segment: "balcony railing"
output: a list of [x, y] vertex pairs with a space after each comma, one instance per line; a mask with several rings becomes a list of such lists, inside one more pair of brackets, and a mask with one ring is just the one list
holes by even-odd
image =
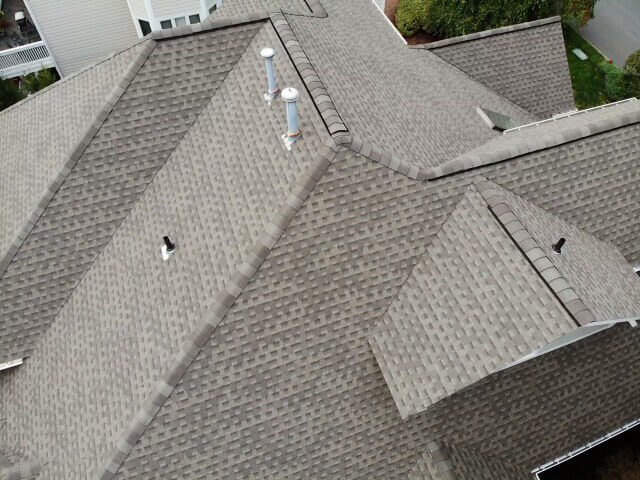
[[54, 67], [53, 59], [49, 53], [47, 48], [43, 41], [39, 41], [32, 43], [5, 50], [0, 51], [0, 77], [7, 78], [15, 77], [38, 71], [42, 69]]

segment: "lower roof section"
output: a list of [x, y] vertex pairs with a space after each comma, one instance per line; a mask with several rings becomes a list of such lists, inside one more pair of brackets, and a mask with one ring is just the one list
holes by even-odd
[[429, 50], [539, 118], [546, 118], [556, 114], [575, 109], [572, 84], [569, 71], [561, 21], [560, 17], [553, 18], [496, 29], [424, 45], [423, 47]]
[[422, 412], [434, 403], [485, 377], [574, 329], [576, 323], [497, 220], [476, 188], [472, 186], [449, 217], [405, 283], [380, 324], [373, 331], [368, 339], [402, 418]]

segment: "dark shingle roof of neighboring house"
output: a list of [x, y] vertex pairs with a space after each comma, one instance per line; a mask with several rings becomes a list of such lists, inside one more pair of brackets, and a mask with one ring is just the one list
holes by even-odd
[[565, 50], [560, 16], [547, 19], [509, 26], [430, 43], [415, 48], [427, 49], [489, 87], [539, 118], [546, 118], [556, 114], [575, 109], [572, 85]]
[[[477, 180], [480, 175], [503, 188], [513, 211], [521, 207], [509, 195], [517, 196], [618, 247], [627, 260], [640, 259], [637, 150], [640, 128], [631, 111], [594, 110], [571, 137], [526, 150], [530, 136], [516, 134], [512, 157], [483, 162], [459, 162], [436, 174], [432, 168], [505, 136], [490, 129], [474, 111], [478, 103], [532, 121], [529, 114], [430, 53], [411, 50], [401, 43], [378, 11], [367, 1], [316, 0], [298, 14], [264, 13], [241, 17], [218, 20], [158, 33], [143, 42], [114, 108], [108, 108], [96, 134], [106, 159], [76, 163], [52, 200], [50, 231], [71, 244], [86, 237], [98, 239], [92, 248], [43, 257], [41, 270], [77, 265], [80, 271], [64, 302], [46, 307], [52, 316], [31, 316], [38, 330], [25, 365], [0, 373], [0, 445], [19, 445], [42, 466], [42, 478], [146, 478], [275, 477], [404, 478], [417, 468], [432, 442], [441, 443], [453, 467], [477, 472], [497, 464], [505, 472], [521, 471], [585, 442], [629, 416], [639, 416], [626, 382], [615, 399], [602, 390], [568, 398], [581, 376], [557, 369], [560, 355], [584, 356], [577, 346], [610, 348], [622, 326], [482, 379], [403, 421], [366, 337], [384, 317], [410, 275], [466, 203], [488, 209], [494, 197]], [[302, 138], [288, 153], [280, 137], [287, 125], [281, 99], [270, 106], [261, 98], [266, 86], [260, 48], [274, 46], [278, 82], [299, 88]], [[554, 412], [557, 405], [540, 390], [546, 385], [568, 385], [563, 398], [576, 409], [565, 416], [575, 423], [582, 401], [594, 400], [608, 415], [584, 420], [584, 428], [571, 437], [569, 419], [541, 446], [542, 417], [533, 416], [533, 404]], [[10, 298], [35, 305], [57, 276]], [[489, 403], [468, 395], [485, 395], [506, 412], [494, 442]], [[485, 211], [477, 213], [489, 225], [483, 233], [504, 242], [507, 235]], [[126, 202], [102, 202], [94, 225], [88, 199], [119, 198], [133, 184]], [[532, 443], [511, 442], [508, 425], [518, 418]], [[168, 234], [178, 247], [167, 262], [160, 260], [161, 236]], [[596, 294], [588, 310], [618, 311]], [[530, 237], [543, 244], [554, 225], [546, 225]], [[503, 462], [512, 444], [522, 445], [513, 462]], [[466, 430], [450, 423], [464, 411]], [[555, 266], [567, 278], [584, 271]], [[525, 378], [538, 371], [534, 393]], [[527, 240], [514, 231], [513, 238], [523, 250]], [[593, 385], [595, 371], [588, 371], [584, 388]], [[23, 245], [37, 241], [37, 224]], [[59, 245], [58, 239], [23, 261]], [[20, 264], [20, 251], [4, 275]], [[392, 84], [394, 69], [407, 72]], [[113, 183], [113, 197], [100, 193]], [[83, 189], [82, 179], [99, 181]], [[615, 352], [623, 362], [625, 350], [615, 347]], [[499, 296], [489, 306], [499, 311]], [[632, 361], [638, 348], [625, 352]], [[618, 289], [631, 288], [620, 279]]]

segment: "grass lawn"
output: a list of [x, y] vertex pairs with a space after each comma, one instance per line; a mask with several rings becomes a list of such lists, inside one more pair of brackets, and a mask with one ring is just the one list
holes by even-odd
[[[610, 102], [605, 92], [605, 86], [604, 75], [598, 65], [606, 59], [587, 41], [570, 27], [563, 25], [565, 43], [571, 78], [573, 86], [575, 102], [578, 109], [582, 109], [589, 108]], [[588, 56], [588, 60], [581, 60], [571, 51], [576, 48], [580, 48]]]

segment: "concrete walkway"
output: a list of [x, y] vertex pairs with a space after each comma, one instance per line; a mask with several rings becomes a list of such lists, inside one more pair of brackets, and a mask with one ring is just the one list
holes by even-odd
[[614, 60], [615, 64], [622, 67], [629, 54], [640, 48], [640, 0], [599, 0], [595, 7], [595, 17], [581, 31], [582, 35], [599, 49], [603, 54]]

